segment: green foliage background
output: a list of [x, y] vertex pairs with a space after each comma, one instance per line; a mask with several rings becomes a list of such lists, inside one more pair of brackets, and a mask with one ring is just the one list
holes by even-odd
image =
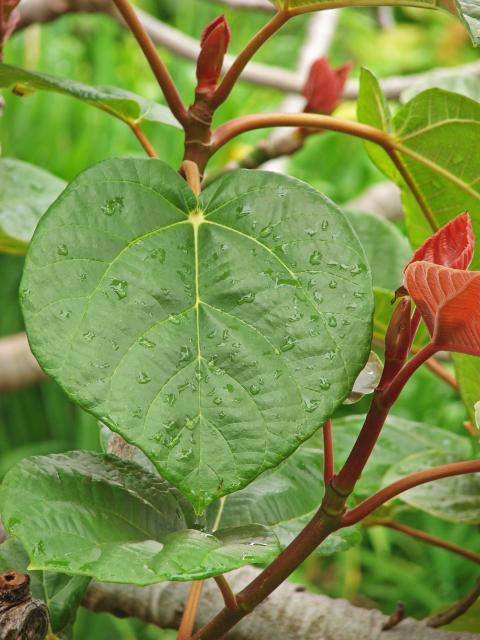
[[[390, 531], [376, 528], [365, 532], [362, 545], [332, 558], [311, 557], [293, 577], [314, 591], [347, 598], [359, 605], [380, 607], [384, 612], [392, 612], [398, 600], [406, 601], [408, 614], [421, 617], [460, 598], [475, 580], [475, 565], [438, 549], [434, 549]], [[6, 108], [0, 123], [2, 154], [37, 164], [67, 181], [94, 163], [105, 158], [124, 155], [142, 155], [142, 150], [126, 126], [103, 113], [63, 96], [44, 94], [22, 99], [6, 94]], [[34, 26], [11, 39], [4, 61], [94, 84], [118, 85], [151, 99], [160, 99], [159, 91], [133, 39], [107, 16], [73, 15], [43, 27]], [[394, 26], [380, 31], [375, 10], [343, 10], [331, 52], [332, 62], [341, 63], [351, 58], [358, 67], [366, 64], [382, 76], [423, 71], [433, 67], [458, 64], [479, 58], [461, 24], [445, 14], [416, 10], [396, 10]], [[74, 449], [100, 449], [96, 419], [69, 403], [54, 382], [0, 397], [0, 477], [16, 461], [28, 455]], [[305, 180], [341, 204], [383, 178], [371, 163], [360, 141], [331, 133], [311, 139], [290, 163], [291, 174]], [[407, 387], [393, 413], [463, 434], [464, 408], [454, 393], [427, 371], [420, 371]], [[201, 26], [217, 15], [219, 8], [205, 0], [145, 0], [141, 7], [192, 36], [199, 37]], [[116, 619], [108, 615], [94, 615], [82, 609], [76, 625], [75, 638], [110, 638], [148, 640], [171, 637], [158, 630], [135, 621]], [[23, 328], [17, 298], [23, 258], [0, 256], [0, 335], [7, 335]], [[217, 115], [219, 121], [244, 113], [277, 109], [283, 97], [277, 92], [240, 83]], [[307, 16], [289, 23], [258, 55], [256, 60], [291, 68], [302, 43]], [[473, 527], [447, 524], [425, 514], [405, 514], [403, 521], [480, 552], [479, 532]], [[145, 127], [160, 155], [176, 168], [181, 158], [182, 140], [179, 132], [150, 124]], [[265, 20], [264, 14], [225, 10], [233, 31], [232, 50], [236, 52]], [[186, 102], [190, 101], [194, 80], [194, 66], [167, 52], [162, 52]], [[213, 160], [216, 165], [237, 157], [264, 134], [255, 131], [226, 146]], [[345, 115], [354, 113], [353, 103], [341, 106]], [[473, 619], [468, 630], [480, 632], [480, 623]], [[341, 411], [359, 413], [364, 407], [357, 405]]]

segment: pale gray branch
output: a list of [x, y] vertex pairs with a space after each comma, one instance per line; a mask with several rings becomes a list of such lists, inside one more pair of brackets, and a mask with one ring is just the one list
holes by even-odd
[[[385, 632], [381, 630], [388, 617], [377, 611], [358, 608], [343, 600], [330, 598], [305, 592], [302, 587], [289, 583], [284, 583], [261, 605], [226, 636], [230, 640], [432, 640], [467, 640], [479, 638], [479, 634], [459, 633], [449, 633], [427, 627], [423, 622], [407, 619], [390, 631]], [[112, 611], [141, 619], [164, 628], [178, 628], [188, 590], [188, 583], [162, 583], [149, 587], [140, 587], [92, 582], [82, 604], [95, 611]], [[198, 626], [205, 624], [219, 611], [223, 603], [214, 581], [208, 580], [204, 589], [198, 615]], [[258, 570], [252, 567], [244, 567], [228, 575], [228, 579], [234, 590], [238, 591], [258, 574]]]
[[[21, 19], [19, 28], [24, 28], [33, 23], [45, 23], [56, 19], [65, 13], [78, 12], [104, 12], [114, 15], [121, 23], [121, 19], [114, 11], [109, 0], [22, 0], [20, 5]], [[141, 20], [155, 43], [184, 58], [195, 61], [199, 50], [198, 41], [170, 26], [163, 23], [147, 13], [137, 10]], [[242, 75], [242, 79], [256, 85], [273, 88], [288, 93], [300, 93], [305, 80], [304, 76], [281, 68], [251, 62], [245, 69]], [[431, 73], [427, 73], [399, 76], [393, 76], [382, 81], [382, 86], [388, 98], [397, 99], [403, 91], [418, 82], [424, 81]], [[438, 69], [434, 72], [436, 77], [459, 77], [480, 76], [480, 60], [462, 66]], [[355, 99], [358, 95], [358, 81], [353, 79], [347, 82], [344, 94], [345, 99]], [[233, 56], [225, 56], [225, 70], [232, 64]]]
[[45, 376], [31, 352], [28, 343], [25, 333], [20, 333], [4, 338], [0, 338], [0, 392], [12, 391], [41, 381], [45, 378]]

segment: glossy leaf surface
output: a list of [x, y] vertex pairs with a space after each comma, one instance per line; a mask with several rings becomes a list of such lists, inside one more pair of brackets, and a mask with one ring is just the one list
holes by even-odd
[[[480, 473], [442, 479], [434, 482], [423, 484], [400, 495], [399, 499], [406, 503], [447, 521], [474, 524], [480, 524]], [[389, 484], [409, 474], [433, 467], [459, 461], [457, 456], [445, 450], [431, 450], [414, 454], [399, 463], [389, 470], [384, 479], [384, 484]]]
[[21, 462], [5, 476], [0, 495], [2, 514], [7, 529], [22, 541], [30, 555], [32, 569], [56, 570], [77, 575], [93, 576], [99, 580], [144, 585], [166, 580], [193, 580], [218, 574], [252, 562], [264, 563], [279, 552], [277, 537], [260, 525], [226, 527], [214, 532], [200, 531], [191, 506], [181, 494], [161, 479], [131, 462], [87, 452], [72, 453], [30, 458]]
[[7, 64], [0, 64], [0, 87], [14, 87], [15, 91], [22, 95], [29, 95], [36, 90], [42, 90], [71, 96], [109, 113], [126, 122], [133, 123], [139, 123], [144, 120], [160, 123], [179, 128], [180, 126], [167, 107], [143, 98], [123, 89], [106, 86], [91, 86], [72, 80], [61, 78], [38, 72], [34, 72]]
[[58, 196], [66, 185], [65, 182], [40, 168], [18, 160], [7, 158], [0, 158], [0, 253], [24, 254], [40, 218], [50, 205]]
[[[403, 198], [406, 211], [408, 233], [413, 246], [419, 246], [436, 230], [465, 210], [471, 214], [475, 236], [480, 233], [480, 184], [477, 179], [480, 172], [480, 160], [476, 142], [480, 135], [480, 104], [464, 96], [439, 89], [430, 89], [418, 95], [398, 110], [393, 119], [392, 126], [398, 158], [417, 190], [425, 211], [421, 208], [391, 163], [390, 167], [374, 158], [380, 168], [390, 177], [396, 180], [403, 190]], [[476, 269], [480, 264], [480, 254], [477, 249], [473, 264]], [[359, 110], [359, 118], [367, 124], [374, 124], [372, 120], [366, 119]], [[369, 82], [373, 82], [371, 71], [369, 78]], [[375, 109], [373, 102], [369, 109]]]
[[452, 358], [454, 365], [456, 378], [461, 396], [467, 410], [470, 421], [474, 425], [477, 423], [475, 406], [480, 400], [480, 360], [477, 356], [473, 356], [461, 354], [453, 354]]
[[439, 349], [475, 355], [480, 355], [480, 272], [470, 272], [444, 267], [428, 262], [414, 262], [405, 271], [405, 286], [421, 313], [434, 343]]
[[32, 349], [45, 370], [62, 384], [70, 396], [147, 454], [162, 475], [176, 485], [200, 511], [216, 498], [244, 486], [263, 471], [278, 464], [319, 428], [348, 394], [369, 353], [372, 309], [371, 277], [362, 248], [343, 214], [326, 198], [300, 181], [264, 172], [237, 171], [222, 178], [202, 193], [200, 203], [177, 173], [159, 160], [109, 160], [80, 175], [42, 219], [28, 254], [21, 290], [24, 315]]
[[19, 540], [12, 538], [0, 545], [0, 572], [14, 569], [23, 573], [28, 573], [31, 579], [30, 588], [33, 597], [42, 600], [48, 606], [52, 630], [58, 638], [68, 637], [83, 595], [89, 584], [91, 578], [78, 576], [71, 576], [56, 572], [32, 571], [28, 570], [29, 560], [28, 555]]

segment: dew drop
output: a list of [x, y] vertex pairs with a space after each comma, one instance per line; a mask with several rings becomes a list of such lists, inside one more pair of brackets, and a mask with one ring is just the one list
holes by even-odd
[[218, 406], [219, 406], [224, 403], [223, 402], [222, 400], [219, 396], [215, 396], [217, 397], [213, 398], [213, 403]]
[[59, 312], [60, 317], [64, 319], [68, 319], [70, 317], [71, 313], [69, 310], [64, 310], [64, 309]]
[[184, 362], [189, 360], [193, 357], [192, 356], [191, 352], [188, 346], [184, 345], [180, 348], [180, 358], [179, 363]]
[[69, 255], [68, 254], [68, 248], [66, 244], [62, 244], [58, 246], [57, 251], [58, 255], [65, 256]]
[[309, 260], [311, 265], [319, 265], [322, 261], [322, 255], [319, 250], [315, 250], [311, 255]]
[[94, 339], [96, 335], [94, 331], [89, 330], [89, 331], [83, 333], [83, 337], [86, 342], [90, 342]]
[[320, 378], [319, 383], [319, 385], [321, 389], [326, 391], [326, 390], [330, 389], [331, 385], [330, 381], [326, 378]]
[[151, 250], [145, 259], [152, 259], [157, 261], [161, 263], [162, 265], [165, 261], [166, 256], [166, 252], [165, 249], [159, 247]]
[[322, 303], [324, 299], [322, 294], [320, 292], [316, 291], [315, 293], [314, 291], [314, 298], [318, 303]]
[[168, 317], [168, 321], [175, 325], [179, 325], [181, 321], [179, 317], [177, 315], [173, 315], [173, 314]]
[[171, 393], [167, 393], [169, 394], [164, 394], [164, 400], [169, 406], [173, 406], [175, 403], [177, 398], [176, 398], [175, 394]]
[[238, 303], [239, 305], [244, 304], [246, 304], [254, 302], [255, 298], [255, 294], [251, 293], [247, 293], [239, 299]]
[[108, 216], [112, 216], [117, 213], [121, 212], [124, 206], [124, 197], [113, 197], [115, 198], [108, 199], [102, 207], [101, 209], [104, 214]]
[[233, 393], [234, 391], [234, 386], [230, 383], [226, 385], [225, 388], [229, 393]]
[[329, 283], [329, 288], [334, 289], [337, 287], [337, 282], [335, 280], [331, 280]]
[[328, 325], [333, 328], [337, 326], [337, 321], [335, 317], [336, 316], [330, 316], [328, 319]]
[[146, 337], [142, 336], [139, 340], [139, 345], [140, 345], [145, 348], [150, 349], [151, 349], [156, 346], [155, 343], [147, 339]]
[[280, 346], [280, 351], [284, 352], [288, 351], [294, 348], [295, 344], [295, 340], [289, 335], [288, 335], [284, 337]]
[[267, 225], [266, 227], [262, 228], [259, 234], [259, 237], [262, 238], [266, 238], [270, 236], [273, 230], [273, 229], [272, 225]]
[[137, 382], [140, 384], [147, 384], [151, 381], [151, 377], [145, 372], [140, 372], [137, 376]]
[[250, 384], [249, 390], [251, 394], [251, 395], [256, 396], [260, 391], [260, 387], [254, 384], [252, 384], [251, 386]]
[[123, 299], [127, 297], [127, 289], [128, 285], [127, 281], [118, 279], [113, 279], [110, 284], [110, 287], [119, 299]]
[[329, 225], [329, 224], [327, 220], [323, 220], [321, 226], [322, 230], [325, 231], [326, 231]]

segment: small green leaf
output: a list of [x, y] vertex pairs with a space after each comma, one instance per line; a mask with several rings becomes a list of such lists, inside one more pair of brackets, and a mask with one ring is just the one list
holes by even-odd
[[26, 251], [31, 238], [40, 218], [65, 187], [66, 183], [40, 168], [18, 160], [7, 158], [0, 158], [0, 182], [1, 186], [0, 195], [0, 252], [24, 255]]
[[480, 102], [480, 78], [475, 75], [455, 75], [455, 68], [453, 68], [451, 75], [446, 76], [444, 72], [435, 73], [435, 71], [429, 72], [426, 78], [418, 82], [414, 83], [401, 93], [401, 102], [405, 103], [414, 98], [415, 96], [428, 89], [437, 88], [460, 94], [475, 101]]
[[128, 123], [139, 123], [145, 120], [168, 125], [177, 128], [182, 128], [167, 107], [141, 97], [127, 90], [108, 86], [91, 86], [72, 80], [60, 78], [43, 73], [29, 71], [25, 69], [5, 64], [0, 64], [0, 87], [14, 87], [15, 93], [29, 95], [38, 89], [71, 96], [100, 109]]
[[[323, 451], [306, 443], [275, 469], [267, 471], [244, 489], [223, 498], [210, 506], [207, 511], [207, 521], [210, 527], [233, 527], [243, 524], [262, 524], [275, 533], [282, 547], [287, 546], [309, 522], [318, 509], [323, 495]], [[358, 528], [352, 527], [331, 534], [317, 549], [318, 554], [325, 556], [343, 551], [358, 543], [361, 537]]]
[[[480, 473], [475, 473], [443, 479], [421, 485], [401, 494], [398, 498], [408, 504], [449, 522], [458, 522], [472, 524], [480, 524]], [[459, 461], [462, 457], [450, 452], [448, 447], [442, 447], [443, 451], [432, 449], [414, 454], [401, 461], [390, 469], [385, 476], [383, 484], [387, 485], [409, 474], [433, 467]], [[471, 452], [463, 460], [471, 457]]]
[[166, 482], [133, 463], [115, 457], [83, 452], [73, 452], [23, 460], [6, 475], [0, 494], [2, 514], [6, 528], [21, 540], [29, 553], [32, 569], [55, 570], [77, 575], [91, 576], [101, 581], [146, 585], [165, 580], [196, 580], [223, 573], [246, 564], [266, 562], [279, 552], [277, 537], [265, 527], [255, 524], [220, 528], [214, 532], [198, 530], [200, 524], [188, 502]]
[[371, 275], [360, 243], [341, 211], [317, 191], [295, 179], [260, 171], [237, 171], [224, 176], [207, 188], [198, 202], [184, 180], [160, 160], [113, 159], [100, 164], [80, 175], [42, 218], [28, 254], [20, 293], [30, 344], [42, 367], [60, 383], [70, 396], [147, 455], [162, 475], [187, 495], [199, 512], [216, 498], [243, 487], [268, 468], [276, 466], [322, 425], [348, 394], [370, 351], [372, 302]]
[[467, 410], [472, 425], [476, 425], [476, 416], [475, 405], [480, 399], [480, 358], [463, 354], [452, 354], [456, 377], [458, 383], [461, 396]]
[[[392, 117], [388, 104], [377, 77], [370, 69], [363, 67], [360, 73], [360, 86], [357, 104], [357, 112], [358, 120], [363, 123], [388, 133], [392, 133]], [[393, 181], [398, 182], [399, 179], [397, 170], [392, 163], [386, 151], [374, 143], [366, 142], [365, 146], [374, 163]]]
[[356, 232], [365, 251], [372, 272], [373, 286], [394, 291], [403, 283], [403, 271], [406, 265], [411, 258], [412, 254], [408, 241], [396, 227], [396, 226], [387, 220], [371, 214], [355, 212], [347, 212], [348, 219]]
[[[355, 490], [355, 496], [362, 497], [370, 495], [381, 487], [385, 475], [390, 469], [402, 464], [403, 460], [414, 454], [421, 452], [428, 456], [433, 448], [445, 452], [449, 452], [457, 461], [471, 457], [471, 444], [468, 439], [454, 434], [446, 430], [410, 421], [390, 415], [387, 420], [367, 466]], [[333, 429], [336, 461], [340, 465], [347, 457], [363, 423], [364, 416], [351, 416], [334, 422]]]
[[33, 597], [44, 601], [49, 610], [52, 631], [56, 634], [63, 637], [70, 629], [75, 619], [78, 607], [90, 581], [89, 577], [70, 576], [56, 572], [29, 570], [29, 558], [24, 548], [18, 539], [12, 538], [0, 545], [0, 573], [12, 569], [29, 574], [31, 579], [30, 587]]

